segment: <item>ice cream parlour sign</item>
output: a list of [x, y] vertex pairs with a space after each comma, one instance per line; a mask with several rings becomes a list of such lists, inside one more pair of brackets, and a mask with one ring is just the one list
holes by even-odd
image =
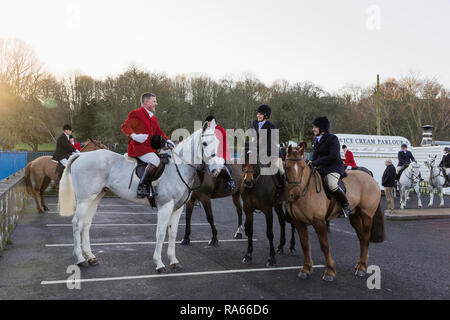
[[393, 147], [400, 148], [403, 143], [405, 143], [409, 146], [411, 146], [409, 140], [403, 137], [399, 136], [386, 136], [368, 135], [346, 134], [336, 134], [339, 140], [341, 145], [345, 144], [348, 145], [357, 145], [372, 146], [376, 146]]

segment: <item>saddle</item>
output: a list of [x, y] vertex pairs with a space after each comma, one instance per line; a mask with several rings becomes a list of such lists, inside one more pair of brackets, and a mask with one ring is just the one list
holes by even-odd
[[[333, 194], [329, 188], [327, 183], [326, 180], [326, 175], [321, 175], [322, 181], [322, 183], [324, 187], [324, 191], [328, 199], [330, 199], [334, 198]], [[342, 179], [343, 177], [342, 175], [339, 179], [338, 184], [339, 188], [344, 191], [345, 194], [346, 192], [346, 188], [345, 184]]]

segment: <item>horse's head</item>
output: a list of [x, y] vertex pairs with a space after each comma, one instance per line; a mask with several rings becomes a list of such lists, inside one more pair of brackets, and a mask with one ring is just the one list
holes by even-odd
[[243, 183], [245, 188], [253, 188], [260, 175], [260, 167], [258, 164], [254, 164], [246, 162], [242, 167], [244, 175], [243, 178]]
[[428, 159], [423, 163], [430, 168], [434, 167], [435, 165], [436, 160], [437, 156], [438, 155], [432, 156], [433, 155], [428, 155]]
[[285, 172], [286, 183], [288, 192], [288, 201], [297, 201], [300, 197], [301, 191], [302, 177], [305, 169], [307, 165], [303, 158], [304, 152], [306, 148], [306, 143], [301, 141], [299, 149], [294, 148], [290, 145], [288, 148], [284, 166]]
[[414, 161], [410, 163], [408, 168], [409, 168], [410, 171], [414, 176], [418, 177], [420, 174], [420, 165], [416, 162]]
[[224, 159], [218, 156], [219, 141], [215, 134], [216, 123], [213, 118], [209, 127], [206, 123], [204, 126], [201, 135], [201, 142], [202, 158], [205, 163], [207, 167], [208, 172], [213, 176], [217, 176], [224, 167]]
[[96, 151], [94, 150], [104, 149], [108, 149], [108, 147], [102, 144], [101, 141], [97, 140], [94, 140], [88, 137], [87, 142], [84, 146], [81, 151], [83, 152]]

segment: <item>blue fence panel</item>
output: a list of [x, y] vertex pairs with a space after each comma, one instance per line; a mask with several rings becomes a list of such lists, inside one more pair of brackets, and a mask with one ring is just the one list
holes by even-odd
[[8, 151], [4, 152], [0, 151], [0, 180], [1, 180], [22, 169], [26, 166], [27, 162], [27, 152], [10, 152]]

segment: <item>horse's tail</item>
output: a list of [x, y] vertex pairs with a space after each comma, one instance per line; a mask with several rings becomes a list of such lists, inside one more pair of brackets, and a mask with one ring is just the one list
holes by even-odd
[[31, 178], [31, 168], [32, 162], [31, 162], [26, 165], [24, 175], [24, 179], [26, 190], [26, 192], [30, 195], [34, 194], [33, 193], [32, 187], [33, 189]]
[[379, 243], [383, 242], [385, 239], [384, 215], [383, 211], [381, 207], [381, 200], [374, 215], [371, 229], [370, 242]]
[[80, 156], [79, 152], [70, 158], [64, 171], [59, 185], [58, 206], [59, 212], [61, 216], [72, 216], [76, 205], [76, 199], [74, 190], [72, 182], [71, 167], [72, 163]]

